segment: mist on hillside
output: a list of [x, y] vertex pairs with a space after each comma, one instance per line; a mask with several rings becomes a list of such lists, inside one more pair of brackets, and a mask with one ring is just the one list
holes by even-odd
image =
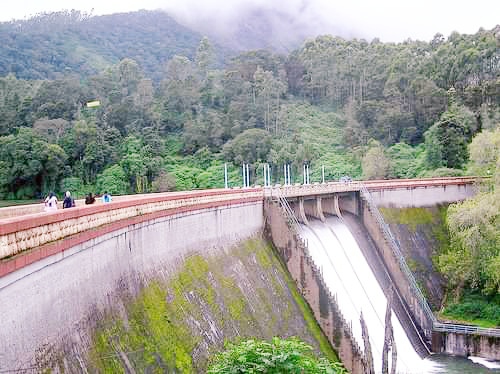
[[339, 12], [330, 11], [328, 5], [324, 8], [319, 6], [321, 2], [311, 2], [304, 0], [292, 0], [285, 3], [278, 1], [246, 1], [221, 5], [215, 8], [212, 3], [207, 5], [199, 4], [194, 5], [189, 1], [178, 4], [170, 2], [162, 8], [173, 16], [177, 21], [190, 27], [237, 50], [246, 50], [250, 49], [272, 47], [282, 51], [289, 51], [300, 46], [305, 39], [310, 38], [323, 34], [329, 34], [346, 38], [372, 38], [366, 33], [356, 31], [346, 23], [347, 19]]
[[[370, 41], [376, 37], [384, 42], [401, 42], [409, 39], [416, 40], [429, 41], [438, 33], [448, 36], [453, 30], [462, 33], [476, 33], [480, 27], [488, 29], [496, 26], [496, 20], [480, 11], [481, 6], [486, 0], [479, 0], [474, 8], [466, 9], [459, 4], [450, 8], [447, 2], [434, 2], [430, 0], [423, 0], [419, 2], [402, 2], [397, 0], [371, 1], [353, 0], [349, 2], [341, 2], [337, 0], [235, 0], [228, 2], [217, 0], [204, 1], [194, 0], [168, 0], [159, 7], [175, 17], [177, 21], [229, 46], [238, 50], [252, 49], [272, 46], [283, 51], [289, 51], [300, 46], [306, 38], [327, 34], [348, 39], [356, 38]], [[447, 18], [441, 17], [446, 13]]]

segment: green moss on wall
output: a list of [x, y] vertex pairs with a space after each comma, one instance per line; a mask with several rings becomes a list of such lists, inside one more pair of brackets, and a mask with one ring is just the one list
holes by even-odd
[[121, 295], [124, 312], [118, 314], [115, 310], [102, 320], [93, 337], [89, 369], [105, 373], [125, 373], [130, 367], [137, 372], [204, 372], [210, 354], [223, 349], [224, 342], [234, 342], [250, 337], [269, 339], [273, 336], [285, 336], [296, 335], [310, 342], [331, 360], [338, 361], [337, 356], [322, 333], [309, 308], [298, 292], [293, 281], [269, 245], [259, 238], [245, 241], [231, 250], [229, 255], [218, 255], [210, 257], [195, 255], [188, 257], [175, 276], [168, 280], [151, 280], [136, 297]]
[[432, 213], [429, 209], [425, 208], [388, 208], [380, 207], [379, 209], [384, 217], [387, 223], [392, 224], [403, 224], [408, 226], [412, 232], [415, 232], [417, 228], [417, 225], [421, 225], [430, 224], [434, 222], [434, 217]]

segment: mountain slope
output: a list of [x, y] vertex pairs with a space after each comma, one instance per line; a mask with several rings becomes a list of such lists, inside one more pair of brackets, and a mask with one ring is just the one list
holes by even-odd
[[94, 17], [89, 17], [79, 12], [72, 11], [40, 15], [26, 21], [16, 21], [0, 24], [0, 77], [13, 72], [17, 78], [30, 79], [53, 79], [67, 73], [75, 72], [79, 75], [86, 76], [96, 73], [108, 65], [113, 64], [126, 57], [136, 60], [147, 75], [155, 79], [160, 79], [165, 63], [174, 55], [193, 57], [202, 36], [186, 27], [179, 24], [166, 13], [158, 11], [143, 11]]

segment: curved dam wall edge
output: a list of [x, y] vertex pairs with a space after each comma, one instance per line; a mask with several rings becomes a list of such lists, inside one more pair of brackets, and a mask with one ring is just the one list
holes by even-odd
[[263, 203], [259, 201], [225, 203], [219, 206], [187, 211], [137, 222], [132, 221], [122, 227], [87, 240], [15, 270], [1, 278], [0, 302], [0, 368], [12, 370], [28, 366], [33, 362], [35, 352], [45, 346], [55, 346], [68, 336], [78, 339], [87, 339], [88, 326], [85, 317], [89, 310], [96, 309], [103, 311], [113, 306], [112, 293], [124, 277], [137, 277], [145, 282], [154, 274], [163, 273], [167, 276], [174, 272], [179, 263], [193, 252], [222, 250], [263, 230]]

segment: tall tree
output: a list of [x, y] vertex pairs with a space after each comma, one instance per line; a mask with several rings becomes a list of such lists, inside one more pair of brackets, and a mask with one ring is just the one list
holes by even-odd
[[456, 102], [454, 90], [450, 91], [449, 107], [447, 111], [441, 115], [440, 120], [433, 125], [425, 134], [428, 164], [432, 168], [446, 167], [449, 168], [460, 169], [464, 166], [468, 159], [467, 144], [476, 129], [476, 120], [473, 114], [468, 110]]
[[363, 178], [366, 179], [382, 179], [387, 177], [390, 171], [390, 162], [388, 158], [385, 154], [384, 148], [380, 143], [372, 140], [369, 144], [369, 148], [362, 160]]

